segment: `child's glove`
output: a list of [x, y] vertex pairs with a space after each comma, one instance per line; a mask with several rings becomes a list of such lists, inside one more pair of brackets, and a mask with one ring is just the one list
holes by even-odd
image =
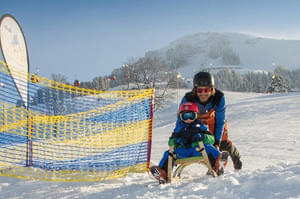
[[176, 144], [182, 147], [184, 147], [186, 143], [186, 139], [181, 137], [177, 137], [179, 138], [176, 138], [175, 143]]
[[193, 141], [197, 141], [197, 142], [201, 141], [205, 139], [205, 134], [201, 133], [198, 133], [194, 135], [192, 139]]
[[173, 146], [174, 148], [175, 144], [175, 138], [170, 138], [168, 142], [168, 146]]

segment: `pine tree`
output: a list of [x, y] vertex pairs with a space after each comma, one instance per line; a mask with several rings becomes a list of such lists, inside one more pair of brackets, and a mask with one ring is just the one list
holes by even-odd
[[271, 79], [270, 82], [270, 84], [268, 88], [267, 89], [267, 93], [276, 93], [287, 92], [291, 91], [291, 89], [289, 83], [281, 76], [277, 74], [274, 74]]

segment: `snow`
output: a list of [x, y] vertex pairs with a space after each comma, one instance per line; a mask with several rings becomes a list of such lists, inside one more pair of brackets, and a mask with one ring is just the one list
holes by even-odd
[[[214, 178], [205, 175], [206, 169], [199, 165], [193, 165], [185, 169], [183, 173], [183, 179], [180, 183], [160, 185], [146, 173], [131, 173], [126, 177], [110, 181], [86, 183], [66, 183], [31, 181], [4, 177], [0, 177], [0, 198], [126, 198], [223, 198], [248, 198], [288, 198], [292, 199], [300, 198], [300, 160], [299, 156], [300, 148], [300, 93], [277, 94], [269, 95], [265, 94], [247, 93], [225, 92], [227, 101], [227, 118], [229, 122], [229, 137], [237, 147], [242, 155], [243, 167], [241, 171], [234, 171], [230, 161], [223, 176]], [[182, 97], [186, 90], [181, 90], [174, 93], [174, 100], [170, 101], [164, 110], [156, 113], [153, 134], [152, 163], [157, 164], [167, 147], [167, 141], [173, 129], [176, 116], [178, 98]]]

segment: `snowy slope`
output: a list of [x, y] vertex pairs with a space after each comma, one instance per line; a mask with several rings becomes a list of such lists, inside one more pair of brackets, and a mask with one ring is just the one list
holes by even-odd
[[[226, 92], [227, 100], [227, 118], [229, 122], [229, 134], [231, 139], [241, 152], [244, 168], [239, 172], [233, 171], [231, 161], [225, 172], [225, 176], [214, 178], [205, 175], [206, 169], [201, 166], [195, 165], [187, 168], [183, 174], [184, 180], [177, 184], [160, 185], [146, 173], [138, 174], [130, 174], [124, 178], [104, 182], [82, 183], [62, 183], [31, 181], [26, 181], [12, 178], [0, 177], [0, 198], [125, 198], [240, 198], [300, 198], [300, 114], [300, 93], [267, 95], [261, 94]], [[155, 116], [155, 126], [153, 134], [152, 163], [158, 163], [162, 154], [167, 148], [167, 141], [173, 129], [176, 116], [177, 96], [174, 101], [170, 103], [164, 111], [158, 112]], [[180, 91], [178, 97], [182, 96], [185, 91]]]

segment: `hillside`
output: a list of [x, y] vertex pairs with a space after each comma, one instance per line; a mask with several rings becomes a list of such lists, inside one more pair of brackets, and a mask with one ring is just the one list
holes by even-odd
[[245, 34], [237, 33], [206, 32], [191, 35], [187, 35], [172, 42], [167, 46], [161, 49], [151, 52], [156, 54], [157, 53], [162, 57], [167, 60], [174, 63], [174, 62], [181, 66], [180, 72], [186, 77], [190, 77], [195, 72], [202, 68], [213, 67], [224, 67], [233, 66], [242, 68], [244, 70], [264, 70], [269, 71], [274, 69], [276, 65], [282, 64], [286, 66], [290, 69], [300, 68], [300, 58], [299, 54], [300, 50], [300, 40], [283, 40], [257, 37]]
[[[300, 126], [300, 93], [278, 94], [272, 95], [249, 93], [226, 92], [227, 100], [227, 118], [229, 122], [229, 134], [231, 139], [241, 152], [244, 166], [240, 172], [234, 172], [230, 161], [224, 176], [214, 178], [205, 175], [206, 169], [199, 166], [188, 167], [183, 174], [184, 180], [178, 184], [160, 185], [146, 173], [138, 174], [130, 174], [124, 178], [104, 182], [82, 183], [58, 183], [50, 182], [28, 181], [11, 178], [0, 177], [0, 188], [1, 198], [126, 198], [220, 198], [224, 199], [228, 198], [300, 198], [300, 175], [299, 144], [300, 136], [299, 132]], [[176, 116], [177, 98], [175, 98], [164, 111], [155, 114], [155, 127], [153, 133], [152, 163], [157, 164], [167, 147], [167, 141], [173, 129]], [[180, 99], [186, 91], [182, 90], [178, 95]]]

